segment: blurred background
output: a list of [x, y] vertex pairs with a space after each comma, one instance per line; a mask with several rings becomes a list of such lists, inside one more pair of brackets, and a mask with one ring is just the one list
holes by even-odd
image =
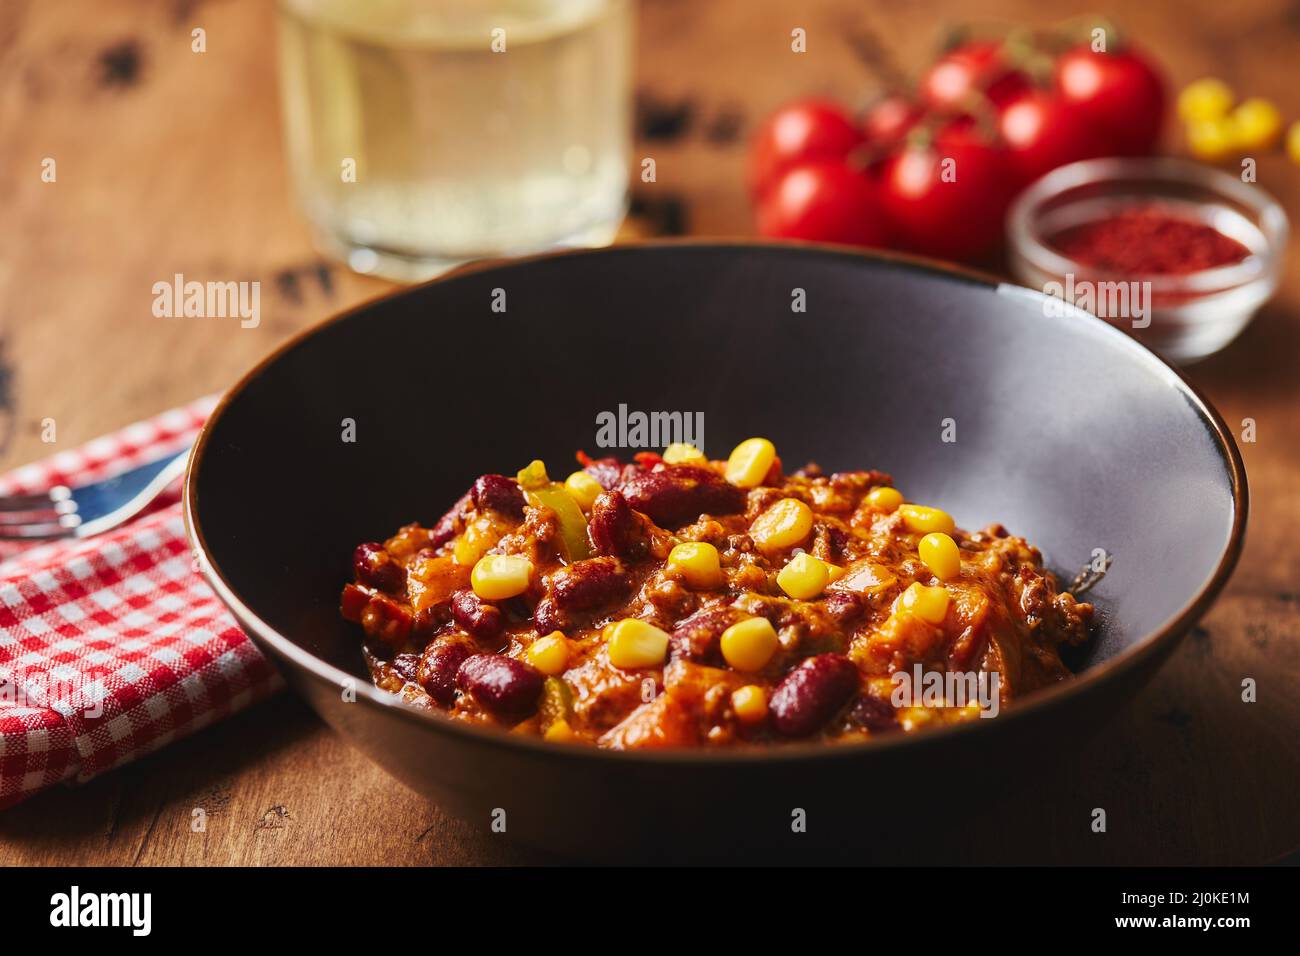
[[[330, 63], [308, 64], [300, 11], [312, 10], [327, 27], [347, 3], [282, 3], [291, 25], [281, 37], [275, 3], [256, 0], [59, 0], [43, 3], [16, 1], [0, 9], [0, 199], [9, 227], [0, 238], [1, 399], [0, 462], [13, 464], [39, 455], [39, 419], [58, 419], [62, 440], [75, 441], [228, 384], [278, 341], [327, 314], [394, 286], [345, 268], [330, 234], [331, 201], [312, 181], [308, 125], [317, 139], [356, 147], [360, 181], [337, 189], [363, 191], [374, 167], [328, 103], [358, 92], [321, 89]], [[572, 169], [603, 170], [604, 181], [584, 191], [596, 211], [563, 232], [610, 230], [618, 220], [618, 158], [625, 158], [631, 212], [618, 235], [753, 236], [756, 213], [747, 187], [749, 142], [766, 117], [785, 103], [809, 96], [832, 98], [849, 110], [864, 107], [899, 82], [916, 82], [935, 61], [941, 45], [960, 23], [1051, 29], [1075, 18], [1113, 22], [1160, 70], [1169, 91], [1160, 148], [1175, 155], [1189, 150], [1172, 101], [1183, 86], [1203, 76], [1221, 77], [1243, 96], [1268, 98], [1288, 121], [1300, 116], [1291, 66], [1300, 49], [1300, 6], [1283, 1], [1154, 3], [1105, 9], [1074, 2], [814, 2], [795, 5], [767, 0], [622, 0], [601, 9], [587, 58], [605, 56], [605, 68], [584, 74], [581, 52], [571, 63], [577, 72], [552, 83], [570, 97], [528, 134], [543, 142], [549, 129], [586, 115], [607, 150], [568, 157]], [[402, 87], [381, 73], [403, 67], [371, 58], [370, 89], [393, 92], [384, 105], [391, 135], [421, 135], [412, 124], [434, 126], [447, 152], [428, 161], [443, 170], [516, 168], [476, 152], [487, 110], [473, 64], [424, 65], [419, 96], [395, 97]], [[261, 280], [263, 320], [255, 330], [220, 321], [154, 319], [151, 285], [179, 273], [196, 280]], [[519, 226], [517, 243], [488, 235], [432, 242], [434, 252], [467, 253], [477, 241], [485, 255], [545, 244], [552, 236]], [[1277, 355], [1283, 321], [1278, 317], [1220, 356], [1230, 367]], [[1259, 183], [1288, 204], [1297, 170], [1280, 147], [1259, 153]], [[364, 27], [382, 39], [388, 2], [367, 5]], [[805, 30], [806, 53], [792, 53], [791, 31]], [[630, 141], [622, 146], [618, 130], [623, 95]], [[44, 159], [57, 161], [57, 182], [42, 181]], [[641, 160], [653, 158], [655, 182], [642, 182]], [[458, 124], [466, 124], [466, 152], [454, 150]], [[539, 82], [526, 71], [516, 78], [517, 92]], [[556, 4], [530, 3], [512, 7], [530, 14]], [[194, 52], [194, 29], [204, 32], [205, 51]], [[319, 160], [339, 183], [338, 160]], [[288, 75], [283, 94], [279, 74], [283, 55]], [[1217, 366], [1200, 374], [1221, 380]], [[113, 403], [86, 400], [109, 393]]]
[[[1294, 216], [1300, 196], [1300, 135], [1288, 156], [1287, 130], [1300, 116], [1300, 4], [1294, 0], [1156, 0], [1143, 4], [1029, 0], [707, 0], [539, 0], [496, 5], [510, 71], [489, 71], [493, 35], [478, 3], [430, 4], [436, 15], [411, 20], [404, 2], [225, 0], [5, 0], [0, 6], [0, 356], [0, 471], [49, 455], [41, 422], [55, 418], [62, 448], [226, 387], [275, 346], [330, 314], [400, 286], [389, 278], [427, 276], [464, 258], [660, 236], [755, 237], [764, 204], [755, 195], [753, 154], [767, 119], [784, 104], [816, 96], [855, 117], [889, 92], [914, 91], [966, 23], [997, 36], [1108, 24], [1158, 73], [1164, 104], [1152, 149], [1238, 174], [1243, 154], [1257, 160], [1256, 182]], [[1290, 786], [1263, 800], [1279, 811], [1266, 819], [1234, 815], [1233, 787], [1273, 788], [1267, 754], [1288, 754], [1293, 767], [1298, 743], [1248, 707], [1231, 715], [1187, 708], [1209, 675], [1226, 686], [1267, 667], [1300, 676], [1300, 559], [1293, 542], [1300, 525], [1300, 412], [1294, 368], [1300, 337], [1300, 286], [1294, 243], [1283, 253], [1279, 292], [1236, 342], [1188, 371], [1239, 435], [1246, 418], [1258, 424], [1258, 440], [1242, 445], [1253, 491], [1250, 543], [1229, 592], [1141, 701], [1140, 741], [1100, 740], [1079, 756], [1080, 766], [1130, 782], [1168, 825], [1122, 846], [1061, 835], [1059, 846], [1024, 853], [1113, 862], [1254, 862], [1300, 843]], [[290, 702], [269, 741], [245, 720], [218, 731], [268, 775], [252, 802], [293, 799], [305, 766], [343, 766], [378, 794], [387, 783]], [[188, 280], [261, 283], [260, 322], [246, 329], [236, 319], [155, 317], [153, 285], [179, 274]], [[205, 759], [191, 744], [160, 757], [167, 800], [184, 791], [186, 768]], [[1010, 276], [1007, 252], [993, 245], [946, 255]], [[1208, 76], [1224, 81], [1232, 97], [1216, 104], [1214, 86], [1180, 105], [1186, 87]], [[48, 803], [25, 823], [58, 837], [58, 805]], [[1196, 794], [1161, 791], [1162, 765], [1172, 778], [1202, 780]], [[1227, 125], [1219, 120], [1247, 98], [1268, 104]], [[917, 247], [893, 233], [853, 237], [872, 245]], [[142, 765], [89, 788], [128, 787]], [[1115, 114], [1132, 121], [1140, 102], [1122, 99]], [[316, 800], [322, 827], [333, 812], [324, 789]], [[472, 858], [477, 851], [451, 846], [440, 859]], [[298, 755], [273, 766], [264, 746]], [[363, 839], [346, 858], [359, 863], [372, 846]], [[853, 163], [889, 161], [870, 149]], [[767, 231], [797, 230], [776, 216]], [[242, 850], [225, 860], [260, 861]], [[334, 795], [351, 805], [355, 789]]]

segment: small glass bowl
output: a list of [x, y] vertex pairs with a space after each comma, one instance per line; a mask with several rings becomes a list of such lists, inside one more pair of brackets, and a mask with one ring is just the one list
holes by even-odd
[[[1116, 283], [1140, 284], [1147, 300], [1144, 314], [1111, 315], [1105, 308], [1097, 314], [1175, 362], [1188, 363], [1217, 352], [1238, 336], [1277, 289], [1289, 230], [1286, 212], [1260, 187], [1245, 182], [1225, 172], [1176, 158], [1107, 158], [1072, 163], [1050, 172], [1022, 192], [1010, 210], [1007, 227], [1012, 271], [1023, 284], [1055, 294], [1087, 307], [1078, 290], [1089, 290], [1093, 301], [1119, 301], [1112, 287]], [[1155, 206], [1181, 217], [1203, 222], [1245, 246], [1251, 254], [1237, 263], [1183, 274], [1118, 275], [1075, 262], [1047, 241], [1069, 228], [1104, 218], [1126, 208]]]

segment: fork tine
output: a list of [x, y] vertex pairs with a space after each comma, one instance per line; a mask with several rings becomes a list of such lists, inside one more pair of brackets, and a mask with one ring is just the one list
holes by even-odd
[[190, 448], [185, 448], [104, 479], [82, 485], [74, 490], [62, 485], [54, 486], [48, 493], [0, 497], [0, 540], [26, 539], [31, 540], [86, 537], [106, 531], [133, 517], [184, 471]]
[[0, 496], [0, 540], [50, 540], [74, 536], [80, 520], [75, 514], [77, 507], [68, 488], [61, 485], [44, 492], [6, 496]]
[[73, 537], [76, 533], [75, 528], [58, 524], [42, 523], [40, 524], [10, 525], [0, 524], [0, 540], [52, 540]]
[[62, 516], [50, 509], [42, 511], [0, 512], [0, 528], [7, 528], [19, 525], [60, 524]]
[[53, 510], [56, 501], [48, 491], [40, 493], [5, 496], [0, 496], [0, 512], [9, 512], [47, 510]]

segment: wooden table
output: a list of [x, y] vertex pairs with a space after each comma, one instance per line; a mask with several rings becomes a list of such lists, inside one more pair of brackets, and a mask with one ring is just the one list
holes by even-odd
[[[285, 337], [330, 313], [390, 288], [318, 258], [292, 202], [281, 149], [271, 4], [257, 0], [6, 1], [0, 8], [0, 377], [0, 469], [45, 456], [40, 422], [53, 417], [61, 448], [223, 387]], [[1300, 687], [1300, 376], [1300, 283], [1297, 242], [1280, 296], [1236, 345], [1191, 372], [1235, 429], [1248, 416], [1257, 422], [1258, 441], [1242, 445], [1252, 492], [1250, 531], [1241, 566], [1223, 598], [1129, 710], [1088, 743], [1061, 742], [1074, 754], [1034, 792], [986, 808], [954, 860], [1239, 864], [1277, 859], [1299, 846]], [[285, 695], [84, 787], [50, 791], [0, 816], [0, 861], [8, 863], [493, 863], [536, 860], [530, 853], [448, 819], [353, 752], [299, 703]], [[879, 83], [844, 40], [847, 29], [871, 31], [888, 57], [912, 71], [924, 63], [943, 23], [974, 6], [933, 0], [813, 3], [793, 17], [777, 2], [645, 0], [640, 16], [638, 83], [647, 103], [637, 152], [657, 159], [658, 183], [639, 188], [637, 230], [682, 228], [705, 235], [748, 233], [749, 215], [740, 183], [745, 133], [764, 112], [792, 95], [817, 91], [866, 98]], [[1245, 92], [1272, 97], [1290, 118], [1300, 114], [1293, 67], [1300, 52], [1300, 20], [1280, 1], [1163, 0], [1123, 10], [1127, 33], [1156, 53], [1178, 85], [1212, 71]], [[247, 331], [228, 321], [154, 318], [151, 285], [176, 274], [262, 280], [262, 325]], [[983, 4], [981, 15], [1046, 24], [1096, 5], [1000, 0]], [[1300, 173], [1280, 155], [1259, 156], [1259, 182], [1296, 212]], [[1088, 814], [1095, 805], [1109, 808], [1109, 833], [1091, 834]], [[1238, 687], [1246, 675], [1259, 681], [1259, 703], [1241, 703]], [[808, 30], [808, 54], [789, 53], [789, 30]], [[191, 53], [191, 28], [207, 30], [207, 53]], [[41, 182], [43, 158], [56, 158], [57, 182]], [[195, 806], [209, 814], [205, 833], [190, 830]]]

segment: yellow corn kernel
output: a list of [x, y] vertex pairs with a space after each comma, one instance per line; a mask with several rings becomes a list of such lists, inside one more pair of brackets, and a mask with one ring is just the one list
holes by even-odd
[[533, 569], [532, 563], [525, 557], [514, 555], [485, 555], [475, 564], [471, 573], [471, 585], [476, 595], [487, 600], [502, 600], [522, 594], [528, 588]]
[[821, 594], [830, 580], [829, 564], [807, 553], [801, 553], [792, 558], [777, 575], [777, 583], [789, 597], [800, 600], [807, 600]]
[[604, 490], [598, 481], [585, 471], [575, 471], [565, 480], [564, 485], [565, 490], [578, 504], [585, 511], [590, 511], [596, 499]]
[[898, 599], [898, 606], [922, 620], [935, 625], [941, 624], [946, 615], [950, 601], [949, 592], [943, 587], [929, 587], [914, 581]]
[[767, 712], [767, 695], [763, 688], [756, 685], [746, 685], [733, 692], [731, 696], [732, 707], [738, 719], [744, 723], [751, 724], [757, 723], [765, 719]]
[[525, 655], [528, 663], [545, 675], [554, 676], [561, 674], [567, 667], [570, 651], [567, 639], [562, 632], [556, 631], [533, 642], [528, 648]]
[[1185, 128], [1190, 151], [1198, 158], [1213, 161], [1222, 159], [1232, 154], [1237, 146], [1236, 123], [1231, 117], [1194, 121]]
[[797, 546], [810, 535], [813, 524], [813, 513], [807, 504], [795, 498], [785, 498], [776, 502], [754, 520], [749, 531], [750, 536], [760, 549], [767, 552], [774, 552]]
[[544, 739], [548, 741], [557, 742], [570, 742], [576, 739], [576, 735], [567, 721], [563, 719], [558, 719], [551, 723], [544, 733]]
[[918, 548], [920, 558], [939, 580], [947, 581], [960, 575], [961, 563], [959, 549], [952, 537], [942, 532], [933, 532], [924, 536], [919, 543]]
[[722, 584], [724, 579], [717, 549], [711, 544], [700, 542], [677, 544], [671, 551], [667, 560], [667, 566], [678, 571], [691, 589], [704, 590], [716, 588]]
[[1191, 83], [1182, 90], [1177, 99], [1177, 112], [1180, 118], [1189, 123], [1219, 118], [1227, 114], [1235, 100], [1235, 95], [1227, 84], [1217, 78], [1207, 77]]
[[1230, 115], [1232, 120], [1235, 143], [1237, 147], [1245, 149], [1262, 149], [1270, 147], [1275, 144], [1282, 132], [1283, 120], [1278, 108], [1270, 101], [1262, 98], [1250, 98], [1238, 105]]
[[870, 508], [888, 513], [897, 510], [904, 500], [903, 496], [897, 489], [887, 486], [881, 486], [873, 489], [866, 495], [865, 500]]
[[623, 619], [610, 626], [607, 632], [609, 660], [614, 666], [625, 669], [632, 669], [656, 666], [663, 663], [669, 645], [669, 635], [658, 627], [637, 619]]
[[708, 461], [706, 456], [692, 444], [675, 442], [668, 445], [663, 452], [662, 459], [669, 464], [702, 464]]
[[545, 464], [540, 460], [535, 459], [517, 473], [516, 480], [521, 488], [527, 490], [542, 487], [550, 483]]
[[772, 625], [766, 618], [754, 617], [739, 622], [726, 629], [721, 636], [721, 650], [724, 658], [735, 670], [751, 672], [759, 670], [769, 662], [779, 646], [779, 639]]
[[1300, 120], [1290, 125], [1287, 136], [1287, 151], [1292, 161], [1300, 164]]
[[769, 440], [762, 438], [750, 438], [740, 443], [732, 452], [726, 465], [725, 476], [729, 482], [743, 488], [752, 488], [760, 486], [770, 470], [776, 456], [775, 448]]
[[903, 518], [904, 526], [913, 533], [923, 533], [940, 532], [951, 535], [955, 529], [955, 523], [952, 517], [940, 509], [911, 504], [902, 504], [898, 510]]

